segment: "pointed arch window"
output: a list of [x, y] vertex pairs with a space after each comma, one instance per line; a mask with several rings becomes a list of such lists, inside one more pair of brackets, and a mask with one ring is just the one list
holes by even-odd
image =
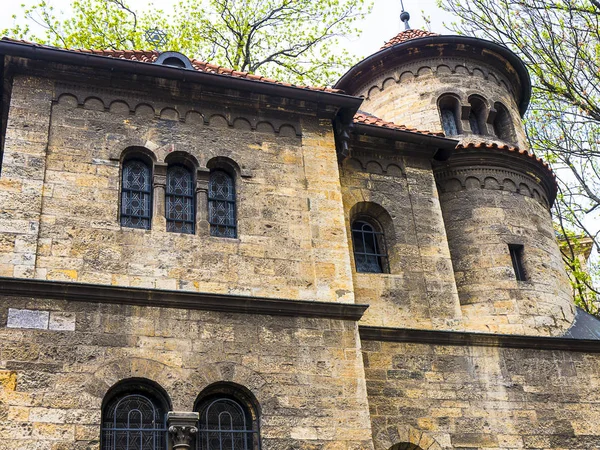
[[145, 393], [128, 393], [113, 398], [103, 409], [102, 429], [101, 433], [102, 437], [101, 450], [166, 450], [166, 439], [165, 406]]
[[388, 273], [388, 261], [384, 235], [379, 226], [373, 221], [366, 218], [360, 218], [353, 221], [351, 229], [354, 251], [355, 266], [357, 272], [370, 273]]
[[233, 177], [223, 170], [218, 169], [211, 171], [209, 180], [208, 195], [208, 200], [210, 231], [211, 235], [220, 237], [237, 238], [236, 213], [236, 201], [235, 186]]
[[131, 159], [124, 162], [122, 173], [121, 204], [121, 225], [127, 227], [145, 229], [150, 229], [151, 225], [152, 195], [152, 171], [149, 164], [140, 159]]
[[197, 442], [197, 450], [254, 450], [259, 448], [259, 439], [257, 427], [257, 420], [253, 420], [251, 411], [244, 405], [232, 397], [226, 396], [215, 396], [206, 399], [199, 406], [200, 418]]
[[195, 199], [194, 178], [191, 171], [186, 167], [182, 165], [170, 165], [167, 170], [166, 195], [166, 213], [167, 231], [182, 233], [193, 234], [195, 230]]

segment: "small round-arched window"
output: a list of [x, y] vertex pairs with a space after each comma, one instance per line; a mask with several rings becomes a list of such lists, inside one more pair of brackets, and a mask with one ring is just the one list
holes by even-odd
[[209, 219], [211, 235], [220, 237], [237, 238], [236, 212], [236, 200], [235, 185], [233, 177], [223, 170], [214, 170], [210, 173], [208, 193]]
[[354, 250], [354, 259], [357, 272], [370, 273], [389, 273], [388, 260], [384, 234], [379, 226], [373, 221], [366, 218], [360, 218], [353, 221], [351, 228], [352, 238]]
[[438, 101], [442, 127], [446, 136], [455, 136], [460, 134], [461, 130], [459, 117], [459, 104], [458, 99], [451, 95], [445, 95]]
[[151, 166], [141, 159], [130, 159], [124, 162], [122, 172], [121, 199], [121, 225], [126, 227], [146, 229], [150, 229], [151, 225], [152, 195], [152, 171]]
[[505, 141], [511, 142], [515, 142], [516, 138], [514, 126], [511, 116], [506, 107], [502, 103], [497, 102], [494, 106], [496, 110], [496, 114], [493, 125], [494, 127], [494, 131], [497, 137]]
[[199, 430], [197, 440], [197, 450], [254, 450], [258, 448], [258, 436], [257, 423], [248, 407], [230, 396], [217, 395], [205, 399], [198, 407], [200, 414]]
[[155, 399], [144, 393], [130, 393], [115, 397], [103, 408], [102, 433], [102, 450], [120, 450], [133, 449], [156, 450], [166, 450], [165, 408]]

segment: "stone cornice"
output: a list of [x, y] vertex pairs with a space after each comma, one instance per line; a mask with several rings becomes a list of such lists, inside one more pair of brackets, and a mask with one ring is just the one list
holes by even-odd
[[[449, 160], [435, 165], [434, 170], [436, 180], [444, 193], [446, 183], [454, 179], [459, 181], [463, 189], [468, 178], [477, 178], [482, 189], [493, 189], [508, 190], [504, 184], [505, 179], [511, 180], [516, 187], [515, 192], [535, 198], [547, 208], [551, 207], [557, 195], [557, 186], [553, 173], [543, 163], [527, 154], [523, 154], [515, 151], [506, 151], [500, 148], [458, 148]], [[485, 182], [487, 178], [495, 179], [497, 183], [488, 186]], [[525, 193], [521, 188], [522, 183], [528, 187]], [[538, 196], [533, 195], [539, 190]]]
[[402, 329], [381, 327], [359, 326], [359, 331], [361, 340], [389, 342], [410, 343], [456, 346], [493, 347], [544, 350], [553, 350], [594, 353], [600, 353], [600, 340], [582, 340], [570, 338], [497, 334], [479, 333], [456, 331], [422, 330], [412, 329]]
[[369, 305], [254, 297], [183, 291], [174, 291], [139, 288], [27, 279], [0, 277], [0, 295], [52, 299], [92, 303], [103, 303], [213, 311], [233, 313], [317, 318], [358, 321], [362, 316]]

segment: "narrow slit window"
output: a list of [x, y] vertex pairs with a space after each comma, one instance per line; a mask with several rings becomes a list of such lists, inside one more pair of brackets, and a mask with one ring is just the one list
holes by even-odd
[[523, 255], [524, 249], [523, 245], [511, 244], [509, 246], [509, 250], [516, 279], [519, 281], [527, 281], [526, 273], [523, 262], [524, 260]]
[[387, 255], [385, 249], [384, 234], [371, 224], [363, 220], [355, 220], [352, 225], [352, 235], [354, 250], [354, 257], [357, 272], [370, 273], [387, 273]]
[[123, 164], [121, 198], [121, 225], [127, 227], [144, 229], [148, 230], [151, 226], [152, 193], [151, 174], [151, 170], [148, 164], [140, 160], [133, 159], [127, 161]]
[[166, 209], [167, 231], [190, 234], [194, 234], [195, 216], [195, 201], [193, 179], [191, 171], [186, 167], [179, 165], [169, 166], [167, 173], [166, 200]]
[[229, 174], [222, 170], [216, 170], [211, 172], [209, 181], [208, 198], [210, 232], [212, 236], [231, 238], [237, 238], [236, 215], [236, 198], [234, 180]]

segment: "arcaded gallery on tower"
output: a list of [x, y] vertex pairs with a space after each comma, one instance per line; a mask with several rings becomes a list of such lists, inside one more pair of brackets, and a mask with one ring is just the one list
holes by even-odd
[[0, 309], [0, 450], [287, 450], [600, 449], [600, 322], [575, 307], [549, 213], [558, 191], [551, 167], [530, 153], [521, 120], [528, 106], [532, 84], [523, 62], [507, 49], [484, 40], [407, 29], [347, 72], [333, 88], [297, 86], [192, 60], [176, 52], [67, 50], [7, 39], [1, 40]]

